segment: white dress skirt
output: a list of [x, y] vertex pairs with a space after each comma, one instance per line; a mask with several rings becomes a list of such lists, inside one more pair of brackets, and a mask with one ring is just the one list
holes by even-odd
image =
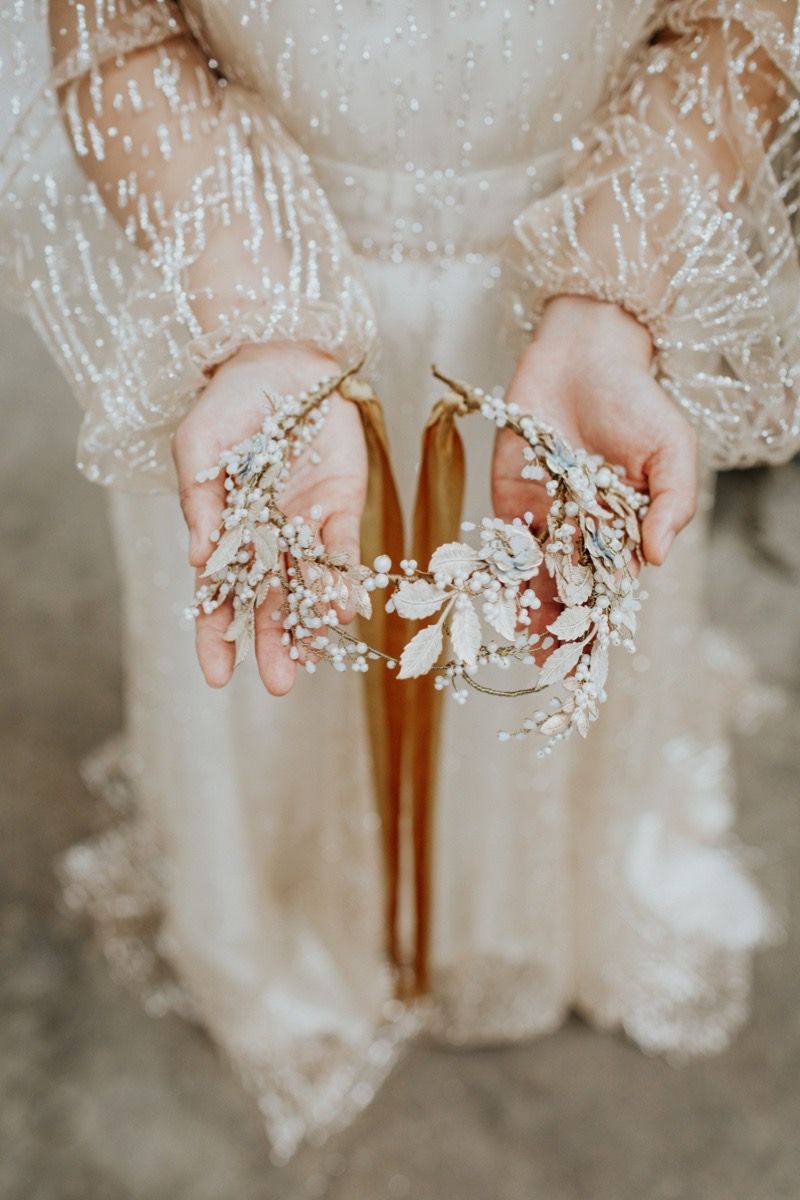
[[[127, 712], [124, 736], [87, 766], [90, 783], [126, 810], [104, 835], [69, 851], [61, 865], [68, 904], [92, 918], [114, 971], [141, 991], [150, 1012], [178, 1011], [201, 1021], [226, 1051], [256, 1096], [278, 1156], [342, 1124], [368, 1103], [404, 1041], [421, 1026], [452, 1043], [478, 1045], [553, 1031], [573, 1008], [604, 1029], [622, 1029], [646, 1051], [678, 1057], [721, 1050], [747, 1015], [752, 950], [771, 934], [770, 916], [733, 843], [727, 730], [745, 675], [736, 654], [702, 627], [709, 493], [663, 569], [647, 571], [637, 655], [614, 655], [607, 703], [586, 742], [571, 741], [542, 761], [533, 741], [498, 744], [495, 731], [514, 722], [513, 702], [473, 695], [464, 707], [446, 704], [433, 833], [431, 991], [428, 1003], [408, 1008], [395, 999], [384, 955], [382, 854], [359, 675], [302, 675], [288, 698], [271, 698], [248, 661], [221, 693], [204, 686], [183, 612], [193, 592], [186, 535], [175, 495], [128, 493], [124, 479], [109, 499], [123, 592]], [[377, 320], [380, 350], [376, 376], [406, 515], [410, 514], [422, 427], [437, 393], [430, 363], [482, 387], [507, 384], [515, 367], [503, 314], [503, 243], [524, 206], [559, 186], [561, 153], [595, 109], [613, 70], [662, 6], [655, 0], [560, 0], [558, 5], [512, 0], [501, 8], [475, 0], [366, 0], [317, 6], [305, 19], [289, 0], [189, 0], [183, 5], [215, 62], [280, 120], [307, 154], [362, 268]], [[51, 104], [47, 137], [25, 141], [18, 196], [10, 258], [24, 302], [90, 411], [88, 445], [112, 446], [106, 462], [133, 462], [129, 430], [148, 432], [148, 416], [182, 387], [187, 339], [149, 262], [123, 239], [84, 183]], [[465, 428], [469, 453], [466, 519], [488, 515], [490, 428], [477, 418]], [[160, 0], [132, 0], [126, 47], [167, 35]], [[11, 30], [30, 42], [11, 62], [22, 66], [48, 57], [38, 18], [21, 16]], [[116, 458], [109, 427], [129, 436]], [[44, 150], [47, 170], [39, 171], [34, 146]]]
[[[556, 1028], [573, 1007], [603, 1028], [622, 1028], [645, 1049], [680, 1056], [721, 1050], [748, 1013], [751, 950], [769, 934], [769, 915], [729, 840], [732, 817], [726, 726], [745, 678], [733, 650], [701, 627], [706, 511], [679, 540], [665, 568], [649, 571], [636, 656], [615, 655], [607, 704], [585, 743], [570, 742], [542, 761], [533, 742], [497, 744], [514, 702], [471, 696], [466, 706], [446, 705], [433, 841], [432, 1003], [424, 1014], [409, 1013], [394, 1000], [384, 960], [381, 850], [359, 676], [319, 671], [280, 700], [267, 695], [250, 660], [222, 693], [206, 688], [195, 659], [192, 632], [181, 617], [194, 583], [186, 561], [186, 532], [174, 496], [144, 497], [113, 491], [111, 509], [123, 583], [128, 720], [122, 760], [106, 757], [106, 769], [126, 773], [136, 803], [131, 820], [65, 859], [68, 900], [98, 920], [101, 938], [123, 977], [143, 985], [151, 1008], [193, 1010], [224, 1046], [259, 1099], [275, 1149], [289, 1153], [301, 1135], [336, 1125], [369, 1100], [401, 1041], [421, 1023], [453, 1043], [476, 1044], [533, 1036]], [[422, 426], [437, 392], [427, 369], [435, 361], [484, 386], [508, 379], [513, 363], [502, 347], [491, 260], [478, 264], [366, 263], [368, 283], [384, 322], [380, 382], [396, 469], [408, 512]], [[491, 429], [480, 421], [465, 430], [469, 451], [466, 516], [490, 513], [487, 482]]]

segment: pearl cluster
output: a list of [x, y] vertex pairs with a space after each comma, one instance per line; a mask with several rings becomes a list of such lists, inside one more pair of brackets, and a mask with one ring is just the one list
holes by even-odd
[[[211, 537], [217, 546], [205, 566], [204, 577], [210, 581], [200, 586], [186, 615], [192, 619], [210, 614], [231, 599], [234, 613], [224, 637], [236, 644], [236, 665], [243, 661], [253, 637], [255, 609], [263, 603], [271, 589], [282, 589], [284, 642], [292, 659], [302, 661], [309, 673], [314, 671], [316, 657], [328, 657], [336, 669], [343, 670], [349, 661], [355, 670], [364, 670], [367, 648], [341, 631], [332, 639], [329, 631], [338, 627], [340, 618], [337, 608], [355, 604], [357, 611], [367, 616], [370, 610], [369, 593], [376, 585], [366, 569], [327, 556], [318, 536], [319, 509], [312, 510], [309, 520], [299, 516], [288, 520], [276, 501], [287, 480], [292, 461], [311, 445], [328, 412], [330, 396], [350, 374], [322, 381], [313, 391], [271, 401], [261, 431], [221, 455], [218, 464], [197, 474], [198, 483], [225, 475], [226, 504], [219, 530]], [[311, 462], [319, 462], [319, 456], [311, 449]]]
[[[312, 674], [321, 660], [339, 670], [367, 671], [370, 662], [381, 661], [402, 680], [433, 673], [436, 689], [448, 689], [457, 703], [465, 703], [470, 688], [499, 696], [534, 694], [558, 684], [564, 690], [512, 732], [500, 731], [501, 741], [538, 731], [548, 739], [543, 754], [576, 730], [584, 737], [605, 696], [609, 647], [620, 645], [632, 652], [642, 592], [631, 567], [640, 557], [640, 524], [648, 499], [624, 482], [622, 469], [567, 444], [557, 432], [494, 395], [436, 374], [448, 385], [447, 398], [463, 413], [478, 412], [498, 428], [511, 428], [525, 441], [523, 477], [543, 481], [551, 502], [544, 529], [536, 533], [530, 511], [510, 522], [488, 517], [482, 520], [477, 545], [456, 541], [437, 547], [424, 570], [414, 559], [402, 559], [395, 572], [390, 556], [381, 553], [370, 567], [327, 552], [319, 538], [319, 510], [287, 520], [278, 503], [293, 458], [310, 445], [325, 416], [329, 396], [346, 382], [349, 396], [373, 396], [370, 388], [350, 374], [325, 381], [315, 390], [272, 406], [259, 433], [221, 456], [219, 464], [197, 477], [205, 481], [224, 471], [227, 501], [217, 543], [188, 614], [195, 619], [232, 599], [233, 615], [225, 636], [236, 644], [236, 664], [243, 660], [254, 634], [255, 611], [272, 589], [280, 589], [282, 638], [290, 656]], [[343, 612], [371, 617], [373, 593], [387, 589], [386, 610], [422, 625], [395, 660], [348, 631], [341, 622]], [[508, 670], [514, 661], [538, 669], [532, 685], [507, 691], [478, 680], [478, 672]], [[538, 629], [534, 615], [542, 606], [534, 582], [543, 573], [554, 581], [563, 609], [555, 621]], [[477, 526], [464, 522], [462, 531], [472, 533]]]

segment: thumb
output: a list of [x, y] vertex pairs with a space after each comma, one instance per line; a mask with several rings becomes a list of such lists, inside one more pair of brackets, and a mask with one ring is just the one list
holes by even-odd
[[190, 534], [189, 549], [189, 561], [192, 566], [199, 569], [203, 568], [216, 547], [210, 536], [218, 529], [224, 509], [224, 489], [217, 485], [217, 481], [201, 483], [194, 482], [181, 489], [179, 494], [181, 507]]
[[224, 474], [220, 473], [216, 479], [199, 482], [196, 475], [207, 467], [217, 457], [197, 438], [181, 427], [173, 440], [172, 451], [178, 482], [180, 505], [190, 534], [189, 558], [190, 564], [197, 569], [204, 567], [214, 549], [211, 535], [219, 526], [225, 506]]
[[696, 448], [693, 435], [687, 426], [688, 437], [662, 447], [651, 457], [646, 469], [650, 495], [650, 505], [642, 527], [644, 557], [651, 565], [660, 565], [665, 561], [676, 535], [687, 525], [696, 511], [697, 486]]

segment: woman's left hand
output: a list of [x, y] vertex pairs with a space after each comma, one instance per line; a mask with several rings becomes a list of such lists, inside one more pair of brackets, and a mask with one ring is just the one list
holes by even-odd
[[[629, 483], [650, 493], [650, 507], [643, 523], [643, 553], [648, 564], [663, 564], [675, 537], [695, 513], [697, 490], [697, 444], [695, 431], [651, 375], [652, 344], [647, 329], [616, 305], [576, 296], [561, 296], [549, 302], [534, 340], [522, 356], [506, 399], [561, 432], [569, 442], [624, 468]], [[535, 525], [542, 525], [550, 503], [542, 484], [522, 479], [522, 440], [510, 430], [500, 430], [496, 437], [492, 475], [492, 497], [496, 514], [507, 521], [531, 510]], [[555, 596], [543, 597], [542, 621], [552, 620], [557, 603]]]
[[[562, 295], [548, 304], [534, 340], [521, 358], [506, 399], [561, 432], [569, 442], [624, 468], [629, 483], [650, 493], [650, 507], [643, 523], [643, 550], [646, 561], [656, 566], [664, 562], [674, 539], [695, 513], [697, 490], [697, 439], [692, 427], [651, 375], [652, 342], [646, 329], [618, 306], [582, 297]], [[496, 438], [492, 476], [492, 496], [496, 514], [507, 520], [531, 510], [540, 522], [550, 506], [543, 485], [522, 479], [522, 440], [511, 431], [500, 430]]]

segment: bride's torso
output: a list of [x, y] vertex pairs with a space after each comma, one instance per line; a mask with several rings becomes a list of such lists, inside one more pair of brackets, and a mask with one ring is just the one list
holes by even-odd
[[496, 249], [506, 237], [512, 220], [531, 200], [558, 185], [561, 152], [601, 100], [609, 74], [641, 39], [658, 0], [310, 0], [182, 0], [184, 8], [206, 48], [226, 77], [253, 89], [309, 155], [317, 175], [356, 250], [396, 262], [409, 255], [444, 257]]
[[599, 100], [608, 73], [640, 36], [656, 0], [317, 0], [308, 4], [290, 0], [184, 0], [184, 6], [225, 75], [256, 89], [310, 157], [377, 169], [405, 172], [443, 170], [457, 175], [527, 162], [563, 146]]

